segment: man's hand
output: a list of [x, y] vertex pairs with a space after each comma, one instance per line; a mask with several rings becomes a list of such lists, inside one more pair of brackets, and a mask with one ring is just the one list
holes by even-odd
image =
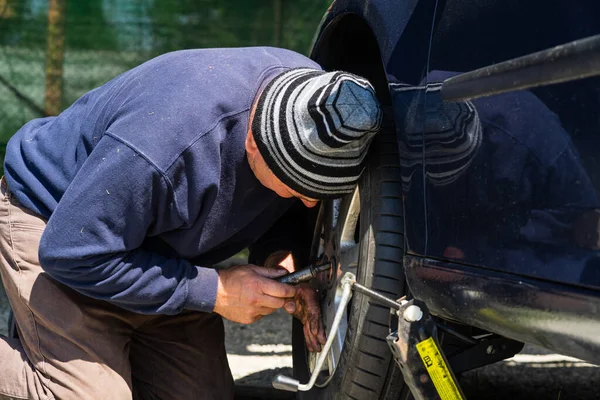
[[247, 324], [255, 322], [264, 316], [270, 314], [283, 305], [296, 295], [296, 288], [290, 285], [272, 280], [287, 273], [284, 269], [273, 269], [249, 265], [233, 267], [219, 271], [219, 276], [216, 301], [214, 311], [225, 318], [238, 323]]
[[[299, 319], [303, 324], [306, 344], [309, 351], [316, 352], [321, 352], [321, 347], [326, 341], [326, 337], [321, 318], [320, 308], [318, 294], [315, 289], [306, 283], [296, 284], [296, 294], [294, 298], [287, 299], [284, 309], [290, 314]], [[277, 251], [269, 256], [265, 263], [265, 267], [284, 269], [290, 273], [296, 270], [293, 258], [289, 251]]]
[[314, 352], [320, 352], [322, 346], [326, 341], [326, 336], [322, 322], [318, 294], [315, 289], [311, 287], [308, 283], [301, 283], [296, 286], [296, 294], [294, 299], [288, 299], [284, 307], [287, 312], [297, 318], [303, 323], [306, 345], [309, 351]]
[[264, 266], [268, 268], [282, 268], [290, 273], [295, 272], [296, 268], [293, 257], [291, 252], [286, 250], [279, 250], [269, 255], [269, 256], [265, 261]]

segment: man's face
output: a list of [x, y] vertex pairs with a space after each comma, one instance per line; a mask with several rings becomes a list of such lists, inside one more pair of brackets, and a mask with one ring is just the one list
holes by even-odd
[[298, 198], [303, 202], [305, 206], [311, 208], [317, 205], [318, 201], [304, 196], [290, 188], [277, 178], [269, 168], [263, 158], [258, 151], [251, 153], [247, 151], [248, 160], [251, 168], [258, 180], [266, 187], [274, 192], [281, 197], [286, 198]]
[[257, 96], [250, 113], [247, 136], [245, 145], [248, 161], [253, 172], [262, 185], [273, 191], [282, 198], [298, 198], [304, 203], [306, 207], [311, 208], [317, 205], [318, 200], [308, 198], [302, 195], [290, 188], [277, 178], [266, 164], [263, 157], [259, 152], [252, 133], [251, 127], [256, 109], [258, 96]]

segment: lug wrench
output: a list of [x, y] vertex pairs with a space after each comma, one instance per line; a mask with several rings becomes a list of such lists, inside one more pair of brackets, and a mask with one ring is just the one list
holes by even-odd
[[[272, 382], [273, 388], [290, 391], [309, 391], [314, 385], [332, 345], [335, 335], [350, 299], [353, 289], [364, 294], [376, 302], [389, 307], [399, 316], [398, 329], [386, 338], [397, 363], [401, 368], [404, 378], [416, 400], [439, 398], [450, 400], [464, 400], [465, 398], [452, 371], [448, 366], [447, 360], [440, 349], [435, 329], [435, 323], [424, 304], [416, 305], [413, 300], [409, 301], [402, 299], [398, 302], [384, 296], [356, 282], [356, 276], [348, 271], [340, 281], [343, 290], [341, 299], [325, 344], [320, 354], [315, 367], [307, 384], [301, 384], [298, 380], [279, 374]], [[423, 368], [424, 364], [427, 368], [432, 367], [437, 371], [433, 373]]]
[[314, 385], [331, 347], [335, 337], [334, 333], [339, 327], [341, 320], [344, 315], [347, 306], [352, 296], [352, 289], [362, 293], [380, 303], [396, 310], [400, 310], [400, 304], [356, 282], [356, 276], [348, 271], [341, 279], [342, 290], [342, 296], [331, 327], [324, 345], [308, 383], [302, 384], [296, 379], [286, 376], [280, 374], [276, 376], [272, 382], [273, 387], [277, 389], [296, 392], [297, 391], [309, 391]]
[[[364, 294], [376, 301], [395, 310], [399, 310], [402, 305], [356, 282], [356, 278], [354, 274], [346, 272], [340, 282], [343, 291], [339, 305], [334, 316], [333, 322], [324, 345], [308, 383], [302, 384], [296, 379], [286, 376], [280, 374], [276, 376], [272, 382], [273, 387], [280, 390], [293, 391], [309, 391], [314, 385], [331, 347], [335, 337], [334, 333], [338, 329], [347, 306], [352, 296], [352, 289]], [[317, 274], [312, 270], [325, 271], [332, 267], [330, 263], [326, 263], [318, 266], [312, 267], [312, 266], [294, 273], [286, 275], [278, 279], [285, 283], [298, 283], [302, 281], [306, 281]], [[294, 279], [290, 279], [294, 274], [299, 274]]]
[[307, 384], [302, 384], [296, 379], [280, 374], [276, 376], [272, 382], [273, 387], [277, 389], [295, 392], [298, 391], [309, 391], [314, 385], [327, 356], [335, 337], [333, 333], [337, 330], [352, 295], [352, 288], [356, 281], [354, 274], [348, 272], [341, 278], [341, 284], [343, 290], [339, 306], [335, 314], [334, 319], [325, 344], [320, 354], [312, 374]]
[[[335, 337], [334, 333], [339, 327], [341, 320], [344, 315], [347, 306], [352, 296], [352, 289], [362, 293], [368, 296], [374, 300], [395, 310], [399, 310], [402, 305], [356, 282], [356, 276], [348, 271], [341, 279], [342, 290], [342, 296], [331, 327], [324, 345], [308, 383], [302, 384], [296, 379], [280, 374], [276, 376], [272, 382], [273, 387], [280, 390], [293, 391], [309, 391], [314, 385], [331, 347]], [[303, 277], [308, 281], [311, 276], [305, 271], [310, 268], [299, 271]], [[324, 264], [313, 268], [317, 268], [321, 267], [323, 271], [328, 269], [331, 268], [331, 264]], [[294, 274], [290, 274], [278, 279], [285, 278]], [[329, 268], [324, 267], [328, 265]]]
[[313, 278], [317, 276], [318, 273], [324, 272], [330, 270], [333, 266], [332, 262], [326, 262], [326, 263], [315, 265], [311, 265], [307, 267], [297, 271], [287, 274], [276, 279], [278, 282], [295, 285], [302, 282], [306, 282]]

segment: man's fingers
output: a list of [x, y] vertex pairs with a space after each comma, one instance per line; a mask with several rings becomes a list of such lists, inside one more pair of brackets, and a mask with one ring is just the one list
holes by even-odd
[[[296, 286], [297, 293], [293, 315], [302, 322], [306, 345], [308, 350], [314, 352], [320, 352], [323, 344], [327, 341], [323, 325], [321, 322], [321, 316], [318, 295], [316, 291], [311, 287], [303, 284]], [[286, 302], [286, 308], [289, 306]]]
[[217, 294], [215, 302], [214, 311], [225, 318], [239, 323], [248, 324], [254, 322], [263, 316], [268, 315], [280, 308], [287, 302], [295, 298], [296, 291], [293, 286], [277, 282], [272, 279], [288, 273], [283, 269], [269, 269], [252, 265], [234, 267], [219, 271]]
[[316, 298], [315, 299], [311, 298], [308, 304], [305, 303], [306, 311], [306, 319], [309, 320], [311, 333], [316, 336], [318, 336], [319, 332], [322, 328], [321, 327], [321, 315], [319, 306], [318, 302]]
[[295, 269], [294, 261], [291, 252], [286, 250], [282, 250], [273, 253], [268, 257], [264, 264], [264, 267], [271, 268], [282, 268], [286, 269], [290, 273], [294, 271]]
[[288, 273], [288, 271], [282, 268], [268, 268], [256, 266], [253, 266], [253, 270], [256, 274], [266, 278], [274, 279], [282, 276]]
[[262, 295], [257, 301], [257, 305], [262, 307], [266, 307], [275, 310], [280, 308], [283, 307], [286, 301], [285, 299], [274, 297], [267, 295]]
[[269, 268], [275, 268], [279, 267], [280, 263], [289, 255], [291, 254], [289, 251], [285, 250], [280, 250], [270, 254], [267, 258], [264, 263], [264, 267]]
[[253, 266], [252, 269], [255, 274], [267, 279], [260, 279], [259, 283], [262, 293], [273, 297], [282, 298], [293, 298], [296, 293], [296, 289], [291, 285], [280, 283], [274, 280], [272, 280], [287, 274], [287, 271], [283, 269], [276, 269]]
[[304, 324], [304, 331], [305, 339], [307, 346], [308, 350], [312, 352], [316, 352], [320, 351], [320, 345], [313, 334], [310, 331], [310, 329], [308, 324]]
[[306, 346], [309, 352], [313, 352], [314, 351], [311, 340], [311, 336], [309, 331], [307, 328], [306, 324], [304, 324], [303, 327], [303, 329], [305, 341]]
[[313, 317], [310, 321], [310, 327], [311, 333], [315, 336], [319, 335], [318, 334], [319, 328], [319, 323], [318, 319]]
[[266, 280], [261, 282], [261, 289], [264, 294], [275, 297], [280, 298], [291, 298], [295, 297], [296, 291], [295, 287], [290, 285], [281, 283], [271, 280]]
[[322, 323], [320, 323], [319, 332], [317, 336], [317, 339], [320, 344], [324, 345], [326, 342], [326, 335], [324, 327]]
[[296, 305], [294, 301], [289, 301], [284, 304], [284, 308], [287, 313], [292, 315], [295, 313], [296, 309]]
[[284, 259], [280, 261], [278, 265], [281, 267], [286, 269], [290, 273], [295, 271], [295, 267], [294, 260], [291, 253], [289, 253]]

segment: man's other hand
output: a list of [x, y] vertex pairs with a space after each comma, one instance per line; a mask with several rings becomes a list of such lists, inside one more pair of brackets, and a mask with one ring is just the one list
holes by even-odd
[[314, 352], [320, 352], [322, 347], [326, 341], [326, 334], [322, 323], [319, 300], [317, 291], [307, 283], [301, 283], [296, 286], [296, 294], [294, 298], [287, 301], [284, 308], [287, 312], [300, 320], [303, 324], [306, 345], [309, 351]]
[[287, 273], [285, 269], [273, 269], [250, 265], [233, 267], [219, 271], [218, 287], [214, 311], [229, 320], [244, 324], [249, 324], [255, 322], [264, 316], [272, 313], [283, 305], [296, 295], [296, 288], [290, 285], [277, 282], [275, 279]]
[[286, 250], [279, 250], [269, 255], [265, 261], [264, 266], [268, 268], [282, 268], [291, 273], [296, 270], [294, 259], [291, 252]]
[[[296, 284], [296, 294], [293, 298], [287, 299], [284, 309], [303, 323], [304, 332], [306, 344], [309, 351], [316, 352], [320, 352], [322, 346], [326, 341], [326, 336], [322, 322], [318, 294], [316, 290], [307, 283]], [[283, 250], [272, 253], [267, 259], [264, 267], [284, 269], [288, 272], [294, 272], [296, 268], [291, 252]]]

